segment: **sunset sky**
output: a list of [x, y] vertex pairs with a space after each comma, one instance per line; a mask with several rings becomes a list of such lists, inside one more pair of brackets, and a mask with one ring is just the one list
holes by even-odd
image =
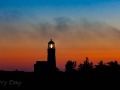
[[77, 64], [82, 63], [87, 56], [95, 65], [102, 59], [105, 63], [112, 60], [117, 60], [120, 64], [120, 0], [0, 0], [0, 70], [16, 70], [33, 71], [33, 65], [36, 61], [47, 60], [47, 45], [51, 37], [55, 43], [56, 47], [56, 52], [57, 66], [60, 70], [64, 70], [65, 63], [69, 60], [73, 60], [77, 62]]

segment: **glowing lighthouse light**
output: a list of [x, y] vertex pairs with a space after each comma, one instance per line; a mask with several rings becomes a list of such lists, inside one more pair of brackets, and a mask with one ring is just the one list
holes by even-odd
[[48, 43], [48, 49], [55, 49], [55, 44], [52, 40], [52, 38]]
[[50, 48], [53, 48], [53, 45], [51, 43]]

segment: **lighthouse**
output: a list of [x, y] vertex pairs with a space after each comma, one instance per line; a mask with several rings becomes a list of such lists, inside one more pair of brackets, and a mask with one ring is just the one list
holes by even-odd
[[50, 72], [51, 71], [55, 71], [56, 69], [56, 58], [55, 51], [56, 53], [55, 44], [52, 40], [52, 38], [48, 43], [47, 55], [47, 59], [49, 67]]
[[43, 61], [36, 61], [36, 63], [34, 65], [34, 72], [37, 73], [52, 73], [56, 72], [57, 68], [56, 67], [56, 59], [55, 50], [56, 52], [55, 48], [55, 44], [52, 40], [52, 39], [48, 42], [47, 53], [47, 60], [45, 61], [41, 60]]

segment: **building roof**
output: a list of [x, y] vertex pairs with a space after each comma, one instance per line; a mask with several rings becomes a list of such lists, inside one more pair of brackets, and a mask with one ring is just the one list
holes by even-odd
[[53, 43], [52, 39], [47, 43], [50, 44], [54, 44], [54, 41]]
[[47, 63], [47, 61], [36, 61], [36, 64]]

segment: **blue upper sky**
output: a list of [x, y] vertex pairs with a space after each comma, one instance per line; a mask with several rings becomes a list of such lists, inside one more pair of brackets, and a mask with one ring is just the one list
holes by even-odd
[[[119, 16], [120, 18], [120, 0], [0, 0], [0, 13], [5, 13], [8, 15], [6, 16], [5, 17], [6, 18], [7, 17], [8, 19], [11, 18], [11, 13], [13, 16], [13, 13], [15, 17], [18, 17], [24, 20], [23, 18], [30, 17], [31, 19], [31, 15], [33, 19], [35, 18], [48, 19], [52, 19], [58, 17], [66, 17], [77, 20], [84, 18], [86, 18], [90, 20], [94, 20], [99, 21], [106, 22], [115, 26], [119, 26], [118, 24], [120, 21]], [[2, 18], [4, 18], [3, 16], [5, 16], [3, 15]], [[20, 16], [21, 14], [21, 18]], [[0, 16], [1, 17], [1, 14]]]
[[0, 5], [3, 6], [37, 6], [35, 5], [42, 6], [70, 6], [68, 7], [79, 5], [86, 6], [99, 4], [110, 3], [119, 3], [120, 1], [120, 0], [0, 0]]

